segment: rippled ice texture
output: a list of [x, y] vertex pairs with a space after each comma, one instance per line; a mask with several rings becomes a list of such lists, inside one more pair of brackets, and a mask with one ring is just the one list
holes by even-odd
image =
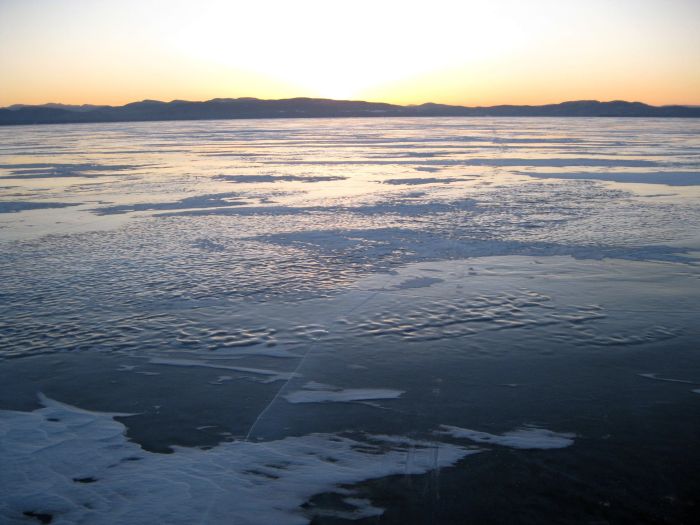
[[104, 523], [221, 523], [226, 516], [238, 523], [505, 523], [517, 514], [523, 522], [690, 522], [698, 507], [700, 457], [692, 448], [698, 434], [700, 307], [700, 121], [666, 119], [444, 119], [327, 119], [98, 124], [0, 128], [0, 409], [0, 518], [1, 522]]

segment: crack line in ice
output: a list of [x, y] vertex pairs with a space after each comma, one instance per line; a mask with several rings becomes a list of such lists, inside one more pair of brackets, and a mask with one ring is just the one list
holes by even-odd
[[699, 384], [693, 381], [680, 379], [670, 378], [659, 377], [656, 373], [641, 373], [637, 375], [645, 378], [659, 381], [670, 382], [682, 383], [689, 384]]
[[[316, 347], [318, 341], [313, 341], [310, 345], [307, 351], [300, 360], [297, 366], [292, 373], [276, 393], [272, 399], [261, 411], [253, 422], [244, 439], [245, 442], [248, 442], [255, 428], [264, 415], [276, 401], [279, 397], [282, 391], [286, 388], [293, 377], [297, 377], [299, 375], [299, 371], [306, 360]], [[347, 311], [345, 315], [349, 315], [372, 300], [379, 292], [375, 292], [366, 297], [356, 305]], [[335, 319], [335, 323], [340, 319], [340, 315]]]
[[232, 366], [187, 359], [165, 358], [149, 358], [149, 363], [161, 365], [166, 365], [190, 367], [200, 367], [231, 370], [244, 373], [249, 373], [257, 375], [270, 376], [266, 382], [273, 382], [279, 380], [288, 380], [294, 377], [294, 373], [288, 373], [265, 369]]

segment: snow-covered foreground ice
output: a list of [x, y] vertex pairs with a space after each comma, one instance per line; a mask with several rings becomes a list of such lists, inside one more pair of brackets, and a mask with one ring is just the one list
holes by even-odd
[[[0, 434], [3, 444], [2, 494], [0, 498], [0, 518], [3, 523], [25, 523], [30, 516], [50, 516], [53, 523], [131, 523], [135, 524], [208, 522], [246, 524], [256, 523], [295, 524], [308, 522], [306, 514], [323, 513], [323, 508], [302, 512], [300, 506], [315, 494], [335, 489], [339, 485], [395, 474], [418, 474], [450, 465], [478, 450], [442, 443], [368, 436], [361, 442], [339, 436], [315, 434], [261, 443], [231, 442], [207, 450], [178, 448], [173, 454], [152, 454], [123, 439], [124, 425], [113, 420], [114, 415], [86, 411], [42, 397], [45, 408], [30, 413], [0, 411]], [[367, 516], [362, 507], [352, 502], [348, 516], [360, 518]], [[343, 491], [349, 500], [352, 491]]]
[[0, 521], [68, 523], [487, 523], [583, 523], [691, 523], [697, 518], [700, 459], [697, 451], [700, 368], [700, 123], [690, 120], [604, 119], [446, 119], [236, 121], [33, 126], [0, 129]]

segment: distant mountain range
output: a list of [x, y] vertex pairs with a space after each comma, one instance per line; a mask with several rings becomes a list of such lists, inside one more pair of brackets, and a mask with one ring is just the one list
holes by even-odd
[[429, 103], [405, 106], [370, 102], [304, 98], [265, 100], [254, 98], [218, 98], [207, 101], [197, 102], [177, 100], [169, 102], [146, 100], [121, 106], [71, 105], [56, 104], [32, 105], [16, 105], [0, 109], [0, 125], [150, 121], [221, 119], [288, 118], [391, 117], [434, 117], [439, 116], [460, 117], [624, 117], [700, 118], [700, 106], [653, 106], [638, 102], [614, 101], [609, 102], [591, 101], [574, 101], [537, 106], [515, 105], [504, 105], [485, 107], [469, 107]]

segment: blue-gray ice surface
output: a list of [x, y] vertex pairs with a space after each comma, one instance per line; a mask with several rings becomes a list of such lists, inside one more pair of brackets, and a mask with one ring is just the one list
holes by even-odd
[[[51, 523], [342, 523], [374, 518], [379, 523], [498, 523], [527, 507], [533, 522], [690, 522], [700, 460], [691, 450], [698, 428], [700, 307], [700, 122], [691, 119], [418, 119], [278, 120], [97, 124], [0, 128], [0, 257], [0, 522], [22, 524], [51, 519]], [[645, 486], [647, 491], [625, 491], [624, 486]]]

